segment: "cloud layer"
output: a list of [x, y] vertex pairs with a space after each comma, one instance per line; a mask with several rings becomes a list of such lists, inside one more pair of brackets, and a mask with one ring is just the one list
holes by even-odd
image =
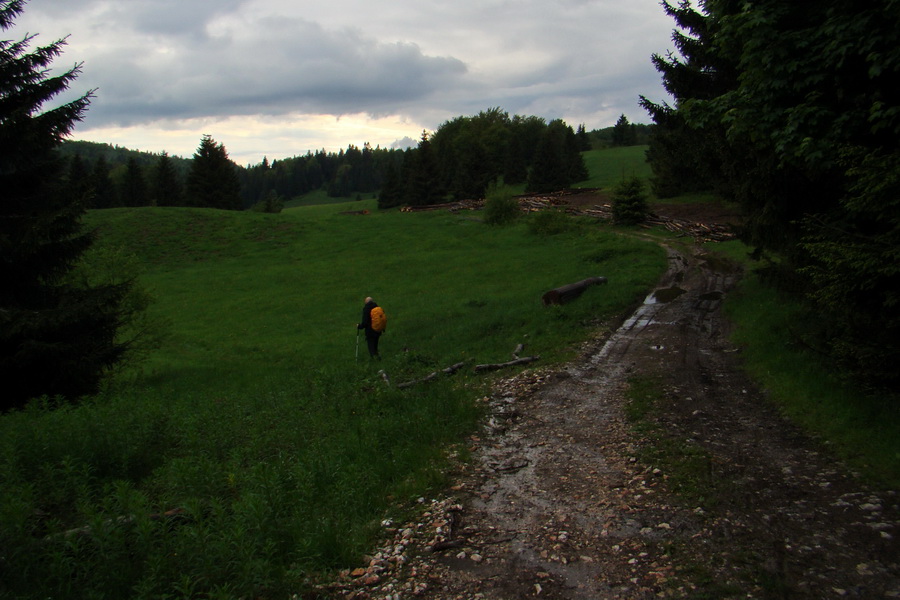
[[535, 114], [549, 119], [559, 117], [594, 128], [609, 125], [623, 112], [633, 121], [647, 121], [637, 105], [637, 95], [664, 98], [659, 77], [650, 63], [650, 54], [667, 50], [673, 24], [654, 0], [454, 0], [377, 2], [357, 0], [305, 3], [281, 0], [30, 0], [10, 37], [29, 31], [40, 34], [39, 43], [71, 34], [66, 52], [58, 65], [85, 62], [78, 86], [99, 91], [75, 137], [92, 132], [150, 137], [173, 131], [239, 123], [248, 136], [254, 119], [282, 118], [286, 124], [330, 116], [340, 126], [319, 130], [322, 142], [309, 147], [329, 147], [333, 136], [350, 122], [391, 122], [391, 140], [343, 140], [338, 145], [368, 141], [387, 145], [404, 135], [417, 139], [421, 129], [434, 129], [447, 119], [496, 106], [517, 114]]

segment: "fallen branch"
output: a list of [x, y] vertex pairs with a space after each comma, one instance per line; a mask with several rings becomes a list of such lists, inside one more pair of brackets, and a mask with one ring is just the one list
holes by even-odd
[[477, 372], [495, 370], [511, 366], [530, 363], [539, 360], [541, 356], [537, 355], [536, 356], [524, 357], [511, 361], [503, 363], [487, 364], [476, 365], [474, 369]]
[[466, 364], [464, 362], [460, 362], [438, 371], [435, 371], [423, 378], [409, 381], [397, 385], [397, 389], [404, 389], [414, 385], [431, 381], [437, 378], [441, 373], [449, 375], [453, 374]]

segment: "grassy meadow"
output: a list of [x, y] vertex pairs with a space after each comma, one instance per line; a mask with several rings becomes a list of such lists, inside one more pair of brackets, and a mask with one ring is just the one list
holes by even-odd
[[[373, 543], [381, 520], [414, 508], [416, 499], [442, 488], [449, 458], [466, 459], [466, 441], [482, 417], [481, 399], [494, 375], [476, 375], [473, 364], [506, 361], [520, 342], [545, 365], [571, 358], [581, 341], [641, 300], [666, 266], [663, 250], [618, 229], [590, 221], [553, 221], [550, 228], [531, 217], [505, 227], [488, 227], [478, 213], [376, 211], [374, 199], [316, 204], [317, 198], [300, 198], [279, 215], [180, 208], [112, 209], [88, 213], [86, 222], [100, 233], [92, 261], [98, 273], [109, 257], [139, 268], [139, 281], [154, 297], [146, 322], [163, 341], [141, 361], [115, 374], [101, 394], [74, 406], [44, 399], [0, 419], [0, 598], [282, 598], [306, 592], [315, 578], [356, 564]], [[792, 304], [759, 284], [742, 244], [731, 242], [710, 247], [746, 264], [748, 275], [726, 302], [746, 366], [784, 412], [869, 476], [887, 486], [900, 483], [900, 424], [894, 404], [860, 393], [828, 373], [818, 357], [791, 343]], [[626, 175], [648, 176], [643, 147], [585, 152], [591, 178], [581, 186], [611, 189]], [[382, 361], [372, 362], [355, 327], [366, 295], [372, 295], [388, 312], [388, 330], [381, 342]], [[546, 290], [593, 275], [609, 279], [564, 307], [542, 307], [540, 297]], [[385, 384], [378, 372], [383, 369], [395, 385], [461, 361], [468, 365], [456, 375], [403, 390]], [[691, 457], [672, 451], [671, 459], [690, 465]], [[368, 209], [369, 215], [343, 214]]]
[[[451, 453], [465, 458], [465, 441], [481, 417], [480, 400], [492, 375], [475, 375], [471, 365], [506, 361], [520, 342], [545, 365], [568, 358], [591, 331], [641, 299], [666, 265], [662, 250], [592, 222], [577, 222], [551, 236], [534, 233], [525, 219], [509, 227], [487, 227], [478, 214], [379, 212], [369, 201], [296, 207], [277, 215], [178, 208], [113, 209], [88, 213], [87, 224], [99, 229], [98, 254], [133, 255], [142, 283], [153, 295], [149, 321], [166, 335], [146, 360], [115, 375], [101, 395], [72, 406], [44, 400], [0, 418], [0, 597], [78, 598], [282, 597], [305, 590], [314, 575], [357, 564], [374, 539], [380, 520], [414, 506], [414, 499], [445, 484], [442, 468]], [[384, 306], [390, 322], [381, 343], [382, 361], [371, 362], [355, 327], [367, 294]], [[565, 307], [543, 307], [539, 296], [548, 289], [597, 274], [610, 279]], [[456, 375], [403, 390], [386, 386], [378, 372], [383, 369], [394, 383], [421, 377], [461, 360], [469, 366]], [[367, 207], [369, 216], [341, 214]]]

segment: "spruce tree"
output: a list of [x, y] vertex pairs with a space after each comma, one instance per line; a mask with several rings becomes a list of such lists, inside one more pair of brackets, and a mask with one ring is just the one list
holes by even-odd
[[181, 206], [183, 203], [183, 193], [181, 181], [172, 161], [169, 157], [167, 153], [163, 152], [158, 159], [153, 172], [152, 194], [153, 200], [157, 206]]
[[[126, 348], [116, 342], [116, 333], [121, 323], [120, 305], [131, 284], [92, 286], [73, 283], [72, 268], [92, 243], [92, 234], [82, 227], [85, 198], [72, 194], [64, 180], [64, 161], [55, 150], [87, 109], [93, 92], [46, 110], [43, 106], [69, 88], [80, 72], [79, 64], [57, 75], [51, 75], [50, 66], [65, 44], [65, 39], [30, 50], [34, 35], [15, 41], [0, 41], [0, 231], [0, 379], [3, 383], [0, 410], [23, 406], [29, 399], [42, 395], [76, 397], [96, 391], [103, 372], [119, 360]], [[25, 0], [0, 1], [0, 30], [8, 30], [23, 9]]]
[[122, 183], [120, 196], [122, 206], [133, 207], [147, 206], [149, 202], [146, 183], [143, 172], [136, 159], [133, 156], [128, 159], [126, 166], [125, 176]]
[[207, 134], [202, 137], [200, 145], [193, 157], [187, 183], [189, 201], [192, 205], [201, 207], [237, 210], [241, 208], [240, 184], [234, 163], [230, 160], [223, 144], [215, 142], [211, 136]]

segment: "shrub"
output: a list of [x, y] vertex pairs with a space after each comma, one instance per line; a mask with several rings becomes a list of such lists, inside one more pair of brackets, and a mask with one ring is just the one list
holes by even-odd
[[273, 190], [270, 190], [264, 199], [253, 205], [252, 210], [256, 212], [271, 213], [280, 213], [284, 207], [284, 200], [278, 193]]
[[518, 201], [514, 198], [511, 188], [504, 186], [492, 186], [487, 191], [484, 211], [485, 215], [484, 218], [486, 224], [493, 225], [506, 225], [515, 221], [519, 215]]
[[613, 222], [620, 225], [635, 225], [644, 221], [647, 217], [648, 207], [643, 181], [635, 175], [620, 182], [616, 187], [613, 193]]
[[570, 231], [574, 226], [573, 220], [563, 212], [556, 210], [546, 210], [535, 213], [528, 219], [528, 231], [532, 234], [542, 236], [550, 236]]

